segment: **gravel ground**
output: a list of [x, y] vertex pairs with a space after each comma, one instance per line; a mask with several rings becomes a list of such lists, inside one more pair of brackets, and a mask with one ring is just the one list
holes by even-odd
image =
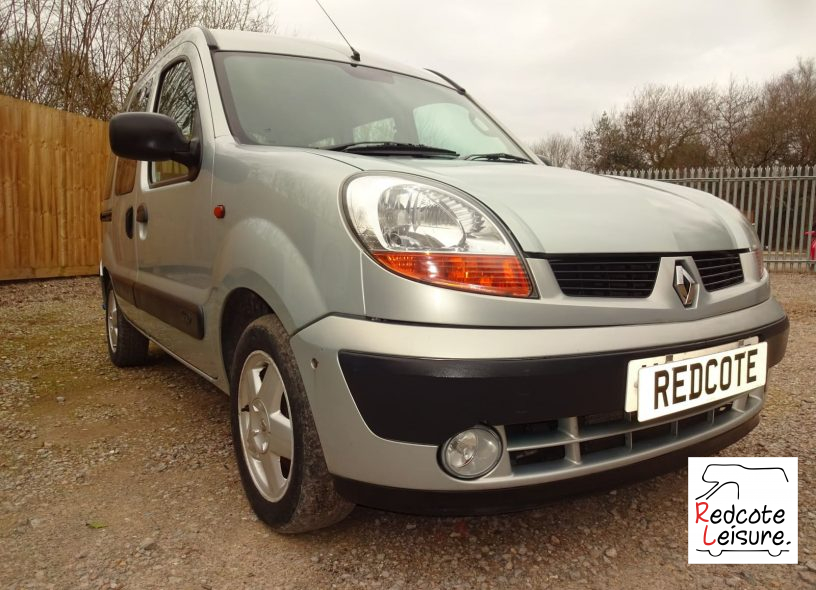
[[149, 367], [118, 371], [108, 362], [97, 280], [89, 278], [0, 285], [0, 587], [5, 588], [446, 588], [617, 588], [656, 590], [666, 588], [804, 588], [816, 586], [816, 454], [813, 446], [816, 372], [816, 275], [774, 274], [774, 290], [791, 317], [791, 338], [786, 360], [772, 373], [769, 398], [760, 427], [722, 454], [732, 456], [799, 456], [800, 566], [688, 566], [686, 562], [686, 473], [679, 472], [610, 492], [558, 502], [539, 510], [506, 516], [470, 518], [419, 518], [357, 508], [345, 522], [331, 529], [294, 537], [275, 535], [255, 518], [243, 496], [230, 446], [227, 399], [219, 391], [157, 350]]

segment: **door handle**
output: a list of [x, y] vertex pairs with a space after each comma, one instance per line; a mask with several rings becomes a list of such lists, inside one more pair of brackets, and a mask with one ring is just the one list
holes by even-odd
[[125, 217], [125, 232], [128, 238], [131, 239], [133, 238], [134, 214], [132, 206], [126, 210]]
[[140, 204], [137, 209], [136, 214], [136, 221], [140, 223], [146, 224], [148, 221], [148, 214], [146, 206], [144, 204]]

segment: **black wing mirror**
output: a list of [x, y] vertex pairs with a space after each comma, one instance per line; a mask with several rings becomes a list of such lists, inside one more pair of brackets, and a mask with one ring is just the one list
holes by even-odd
[[156, 161], [173, 160], [191, 168], [198, 168], [200, 163], [200, 145], [197, 139], [187, 140], [175, 120], [168, 116], [156, 113], [131, 112], [115, 115], [111, 120], [109, 126], [109, 138], [111, 149], [116, 156], [128, 159], [144, 161]]

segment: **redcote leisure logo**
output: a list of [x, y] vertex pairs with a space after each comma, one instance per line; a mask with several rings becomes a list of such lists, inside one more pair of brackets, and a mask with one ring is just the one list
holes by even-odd
[[714, 563], [741, 564], [761, 563], [798, 564], [798, 459], [794, 457], [777, 458], [769, 457], [715, 457], [701, 458], [690, 457], [688, 472], [689, 499], [688, 560], [690, 564]]

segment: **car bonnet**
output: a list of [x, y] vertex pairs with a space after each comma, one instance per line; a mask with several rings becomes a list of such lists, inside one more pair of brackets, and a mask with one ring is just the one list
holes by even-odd
[[514, 163], [410, 158], [387, 158], [333, 153], [335, 157], [367, 172], [395, 172], [425, 177], [454, 187], [471, 195], [488, 207], [503, 220], [525, 252], [555, 254], [652, 252], [663, 253], [742, 249], [750, 247], [750, 237], [741, 226], [737, 210], [709, 194], [663, 183], [647, 183], [632, 179], [601, 176], [546, 166]]

